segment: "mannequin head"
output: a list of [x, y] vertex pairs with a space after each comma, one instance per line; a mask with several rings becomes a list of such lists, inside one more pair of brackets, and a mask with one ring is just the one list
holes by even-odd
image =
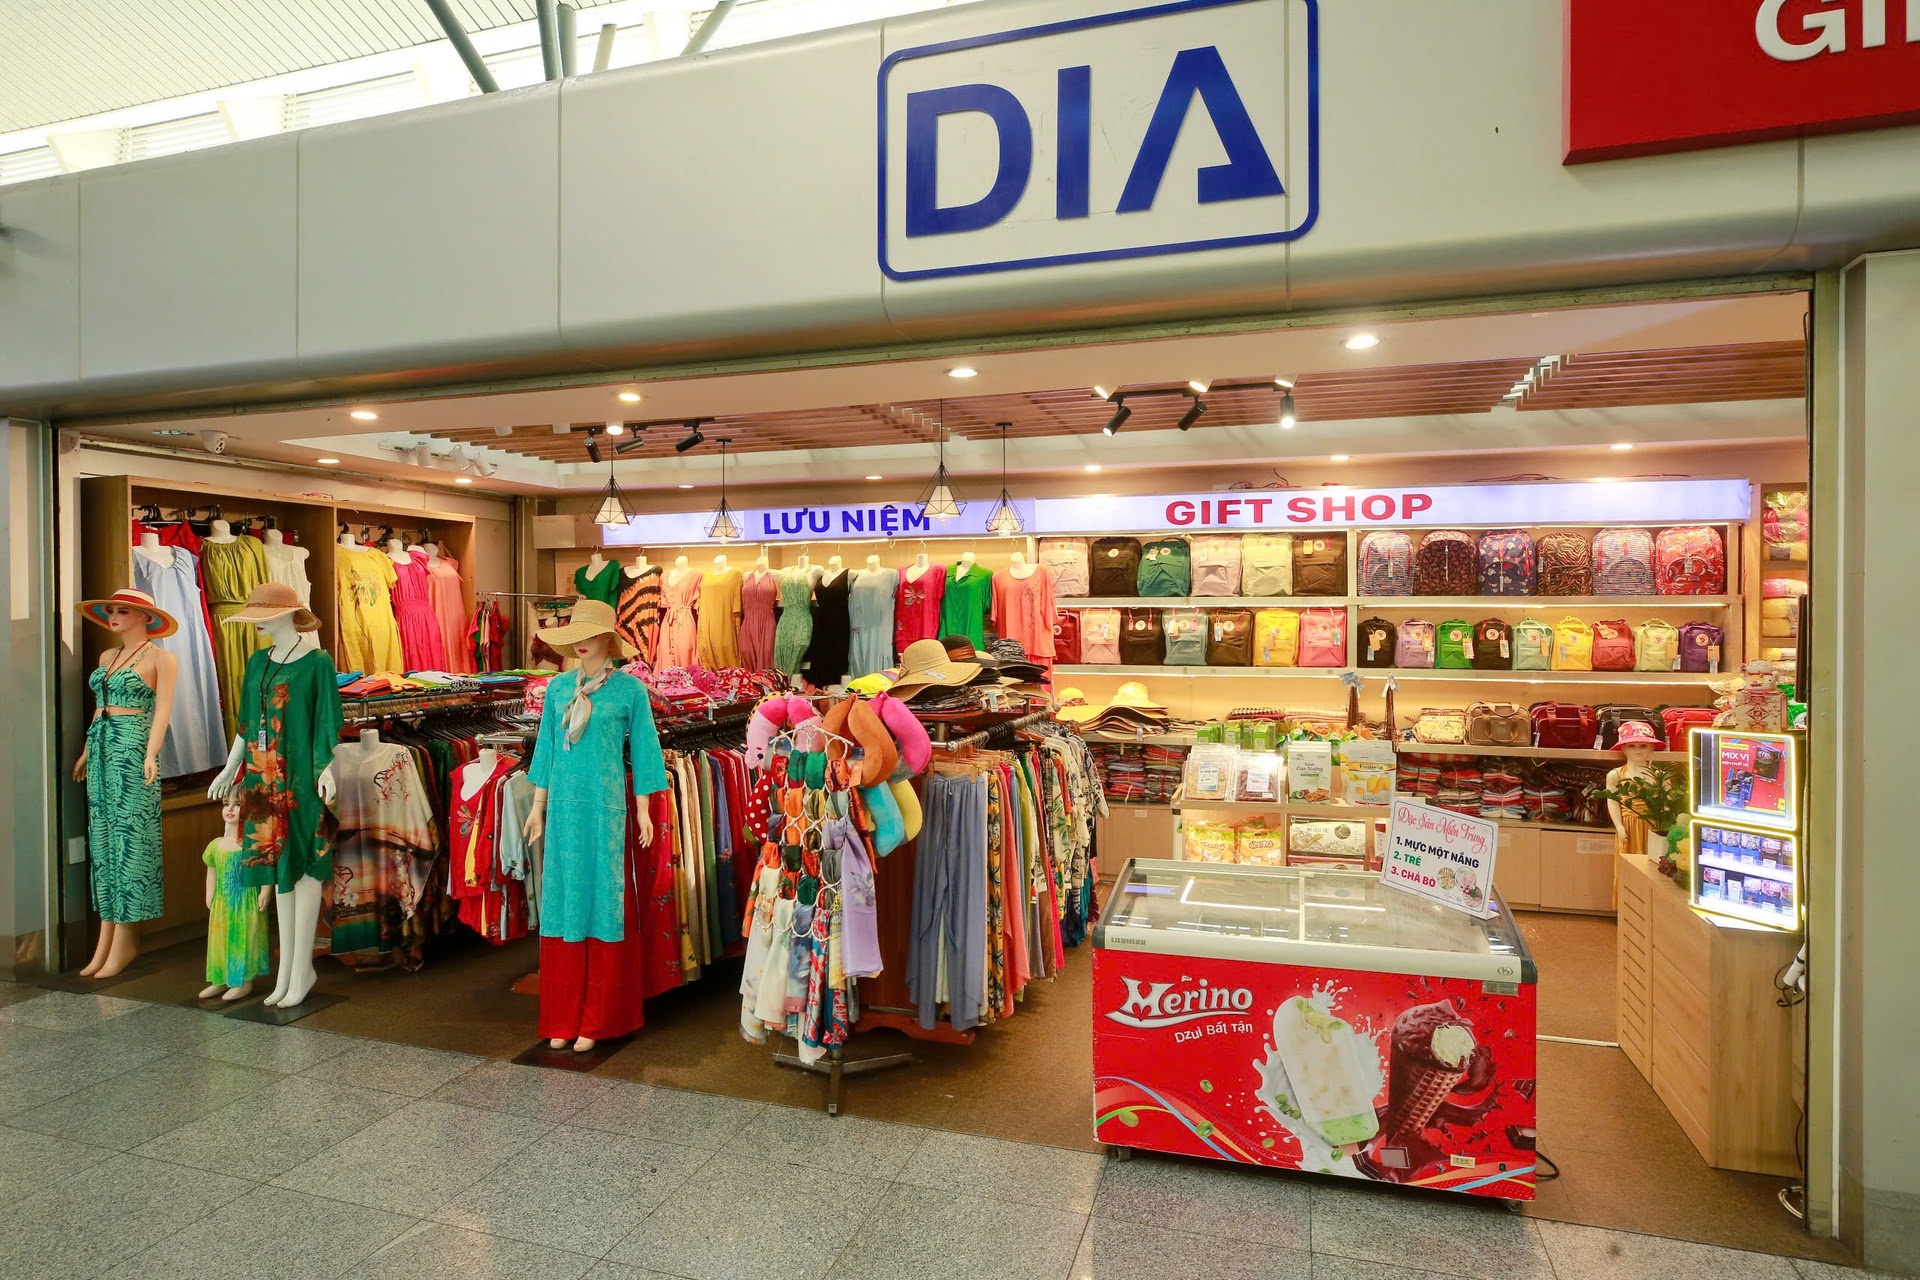
[[584, 667], [592, 666], [596, 669], [610, 659], [613, 643], [613, 637], [604, 633], [589, 637], [570, 646], [574, 655]]
[[221, 805], [221, 815], [224, 827], [224, 834], [230, 839], [238, 839], [242, 814], [240, 794], [236, 789]]
[[1657, 750], [1656, 746], [1637, 744], [1624, 745], [1622, 752], [1626, 762], [1625, 767], [1627, 771], [1637, 773], [1651, 772], [1653, 757]]
[[296, 628], [293, 614], [290, 613], [256, 624], [256, 629], [272, 648], [283, 653], [295, 644], [300, 634]]
[[108, 604], [103, 611], [107, 627], [122, 644], [137, 643], [147, 637], [147, 615], [144, 611], [129, 606]]

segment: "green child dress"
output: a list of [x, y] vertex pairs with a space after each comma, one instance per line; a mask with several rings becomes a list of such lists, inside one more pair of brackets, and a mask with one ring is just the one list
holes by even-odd
[[237, 711], [246, 759], [240, 780], [243, 845], [241, 859], [241, 882], [250, 887], [269, 885], [288, 893], [305, 876], [327, 883], [334, 876], [332, 835], [321, 830], [322, 804], [317, 791], [318, 776], [328, 767], [344, 727], [335, 665], [326, 653], [314, 649], [282, 664], [265, 648], [248, 657]]
[[259, 907], [259, 889], [243, 884], [242, 867], [243, 842], [226, 848], [224, 838], [215, 838], [205, 848], [202, 861], [215, 873], [209, 921], [206, 960], [206, 981], [231, 987], [241, 986], [269, 971], [266, 913]]

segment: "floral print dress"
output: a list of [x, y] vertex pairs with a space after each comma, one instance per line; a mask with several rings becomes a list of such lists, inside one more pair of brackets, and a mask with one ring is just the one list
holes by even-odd
[[239, 781], [242, 813], [242, 879], [247, 886], [271, 885], [282, 892], [291, 890], [303, 876], [327, 882], [333, 875], [332, 837], [322, 831], [317, 785], [320, 774], [329, 766], [344, 725], [334, 663], [324, 651], [308, 651], [282, 664], [267, 649], [250, 655], [241, 687], [239, 717], [246, 761]]

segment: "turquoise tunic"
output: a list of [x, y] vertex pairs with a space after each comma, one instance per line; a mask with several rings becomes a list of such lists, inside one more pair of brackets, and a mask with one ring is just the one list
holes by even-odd
[[578, 743], [567, 744], [563, 717], [580, 679], [577, 669], [555, 677], [547, 688], [538, 739], [528, 775], [534, 786], [547, 790], [540, 925], [542, 936], [576, 943], [590, 938], [608, 943], [623, 941], [628, 804], [622, 751], [630, 753], [633, 796], [667, 790], [668, 781], [647, 691], [640, 679], [616, 671], [594, 695], [592, 715]]

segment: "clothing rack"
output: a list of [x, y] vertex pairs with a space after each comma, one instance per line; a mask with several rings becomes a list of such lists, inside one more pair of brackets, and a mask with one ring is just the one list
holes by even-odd
[[[932, 745], [947, 751], [956, 751], [982, 743], [997, 731], [1015, 731], [1043, 721], [1053, 719], [1053, 711], [1042, 711], [1021, 715], [956, 739], [935, 741]], [[937, 726], [944, 731], [945, 725]]]
[[455, 693], [425, 693], [343, 699], [344, 722], [349, 725], [364, 724], [395, 717], [422, 713], [483, 708], [524, 700], [525, 693], [521, 687], [485, 691], [462, 691]]

